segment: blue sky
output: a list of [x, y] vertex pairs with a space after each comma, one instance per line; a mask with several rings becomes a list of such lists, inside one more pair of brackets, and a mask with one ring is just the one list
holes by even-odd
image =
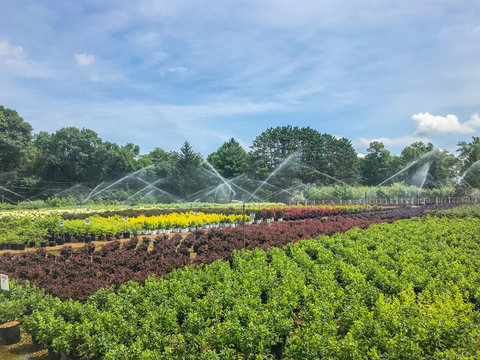
[[436, 146], [455, 151], [456, 142], [480, 135], [480, 110], [480, 2], [458, 0], [350, 1], [328, 0], [161, 1], [93, 0], [64, 1], [42, 0], [2, 0], [0, 4], [0, 104], [17, 110], [38, 131], [53, 131], [66, 126], [86, 127], [95, 131], [104, 139], [122, 144], [133, 142], [146, 152], [158, 146], [168, 150], [177, 150], [186, 139], [205, 156], [233, 135], [247, 148], [256, 136], [269, 127], [281, 125], [309, 126], [320, 131], [349, 138], [360, 153], [365, 153], [371, 139], [381, 139], [394, 154], [416, 139], [431, 140]]

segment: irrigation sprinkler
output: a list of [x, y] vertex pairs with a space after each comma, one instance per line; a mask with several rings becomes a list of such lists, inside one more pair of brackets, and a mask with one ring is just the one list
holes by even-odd
[[232, 200], [233, 203], [243, 203], [242, 211], [243, 223], [243, 247], [245, 250], [246, 244], [246, 230], [245, 205], [245, 200], [243, 199], [242, 201], [238, 200]]

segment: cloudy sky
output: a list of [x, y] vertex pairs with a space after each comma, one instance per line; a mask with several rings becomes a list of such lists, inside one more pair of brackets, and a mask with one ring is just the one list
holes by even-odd
[[247, 147], [257, 135], [269, 127], [281, 125], [310, 126], [320, 131], [351, 139], [358, 152], [365, 154], [369, 141], [381, 139], [394, 153], [417, 139], [431, 140], [436, 146], [454, 150], [457, 142], [480, 134], [480, 2], [468, 0], [348, 0], [246, 0], [242, 1], [90, 0], [67, 1], [53, 0], [1, 0], [0, 5], [0, 104], [15, 109], [38, 131], [53, 131], [66, 126], [86, 127], [95, 131], [104, 139], [120, 143], [135, 142], [146, 152], [158, 146], [168, 150], [177, 150], [187, 138], [200, 153], [209, 154], [232, 135]]

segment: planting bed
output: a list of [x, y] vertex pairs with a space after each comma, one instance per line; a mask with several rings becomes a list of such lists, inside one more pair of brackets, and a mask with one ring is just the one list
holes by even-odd
[[[94, 359], [322, 359], [368, 359], [372, 358], [393, 359], [479, 359], [480, 317], [479, 313], [480, 295], [480, 220], [470, 218], [462, 219], [416, 218], [371, 226], [367, 229], [352, 229], [345, 233], [287, 244], [284, 248], [272, 247], [265, 251], [258, 249], [233, 253], [228, 260], [174, 271], [164, 277], [149, 277], [142, 286], [136, 282], [128, 282], [117, 289], [109, 288], [99, 290], [85, 302], [63, 301], [41, 293], [31, 287], [12, 284], [13, 291], [7, 295], [6, 302], [24, 305], [23, 314], [32, 313], [24, 319], [25, 330], [36, 340], [58, 354], [74, 355]], [[307, 225], [321, 220], [306, 220]]]
[[89, 242], [95, 240], [109, 240], [129, 237], [131, 233], [149, 234], [192, 231], [201, 227], [205, 228], [223, 226], [231, 226], [244, 221], [248, 223], [253, 222], [249, 215], [253, 215], [258, 223], [265, 217], [265, 221], [282, 220], [285, 215], [287, 219], [295, 219], [310, 218], [376, 210], [380, 208], [374, 207], [346, 206], [326, 206], [306, 208], [301, 206], [283, 206], [266, 204], [264, 208], [252, 206], [247, 208], [246, 214], [242, 214], [242, 210], [237, 208], [221, 208], [215, 207], [202, 209], [202, 211], [191, 211], [179, 212], [174, 209], [146, 209], [114, 210], [101, 213], [109, 217], [103, 217], [98, 214], [88, 216], [82, 209], [72, 214], [65, 212], [56, 213], [49, 210], [35, 212], [15, 211], [0, 213], [0, 250], [23, 250], [28, 247], [43, 246], [41, 247], [60, 245], [71, 242]]
[[311, 220], [279, 222], [268, 224], [251, 225], [245, 229], [245, 242], [243, 227], [225, 228], [197, 231], [184, 237], [179, 234], [172, 237], [160, 236], [152, 251], [148, 251], [148, 246], [134, 239], [121, 245], [117, 242], [112, 242], [96, 252], [94, 244], [90, 244], [75, 253], [71, 247], [64, 247], [57, 257], [43, 249], [18, 255], [3, 254], [0, 258], [0, 271], [17, 280], [30, 282], [63, 299], [71, 298], [83, 300], [100, 288], [110, 285], [119, 285], [129, 280], [143, 281], [151, 274], [163, 275], [177, 268], [181, 268], [189, 264], [209, 263], [217, 259], [229, 257], [234, 250], [259, 248], [266, 249], [271, 246], [281, 246], [303, 239], [345, 231], [355, 226], [363, 228], [375, 223], [390, 222], [400, 219], [423, 215], [423, 208], [400, 208], [377, 212], [357, 213]]

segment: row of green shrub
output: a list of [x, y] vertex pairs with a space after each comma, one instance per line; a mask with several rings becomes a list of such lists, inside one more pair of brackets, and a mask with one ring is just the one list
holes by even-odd
[[110, 288], [100, 290], [85, 303], [52, 299], [25, 318], [25, 328], [39, 342], [49, 346], [60, 354], [85, 354], [88, 358], [105, 359], [266, 359], [277, 358], [300, 359], [442, 359], [479, 358], [480, 318], [480, 219], [429, 218], [404, 220], [391, 224], [374, 225], [365, 230], [353, 229], [344, 234], [304, 241], [284, 247], [235, 253], [230, 260], [175, 271], [163, 278], [150, 277], [143, 286], [133, 282], [122, 285], [116, 292]]
[[419, 189], [419, 187], [402, 183], [395, 183], [391, 185], [374, 187], [368, 186], [352, 186], [344, 185], [311, 187], [304, 191], [303, 195], [305, 199], [321, 201], [322, 200], [345, 200], [364, 199], [365, 195], [370, 199], [382, 199], [423, 198], [432, 198], [441, 197], [441, 198], [458, 196], [453, 186], [448, 186], [440, 188], [435, 188], [431, 189], [425, 188]]
[[439, 217], [460, 218], [471, 217], [480, 218], [480, 205], [463, 205], [458, 207], [446, 210], [433, 210], [425, 212], [429, 215]]

